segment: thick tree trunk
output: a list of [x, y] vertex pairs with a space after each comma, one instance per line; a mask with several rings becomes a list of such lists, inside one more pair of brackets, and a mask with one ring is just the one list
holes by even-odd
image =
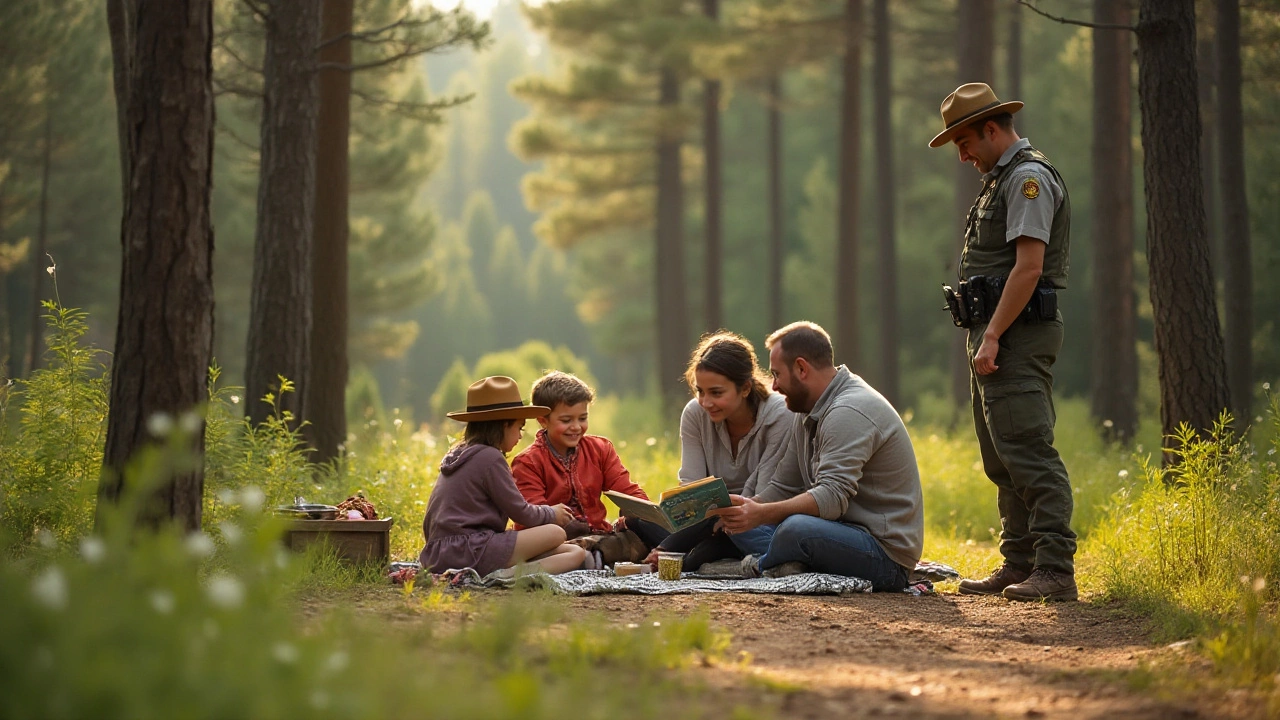
[[53, 136], [52, 129], [52, 117], [46, 100], [46, 111], [41, 163], [41, 183], [38, 214], [38, 224], [34, 250], [30, 253], [32, 290], [29, 335], [27, 346], [26, 372], [31, 373], [36, 369], [40, 357], [43, 337], [41, 318], [42, 287], [43, 277], [46, 271], [48, 204]]
[[[994, 86], [994, 43], [995, 11], [994, 0], [959, 0], [957, 8], [957, 85], [973, 82], [983, 82], [993, 86], [998, 97], [1004, 100], [1013, 98]], [[956, 162], [955, 175], [954, 217], [961, 226], [952, 260], [957, 263], [963, 246], [963, 222], [981, 187], [981, 179], [969, 164]], [[964, 332], [955, 332], [952, 337], [951, 360], [950, 365], [953, 397], [957, 411], [956, 419], [967, 418], [970, 399], [970, 379]]]
[[1218, 205], [1217, 156], [1218, 144], [1216, 136], [1218, 132], [1215, 96], [1216, 75], [1215, 43], [1211, 37], [1200, 37], [1197, 48], [1197, 63], [1201, 132], [1199, 140], [1199, 151], [1201, 155], [1201, 172], [1206, 222], [1206, 232], [1212, 270], [1216, 283], [1222, 280], [1223, 266], [1223, 245], [1220, 239], [1217, 211]]
[[897, 278], [896, 225], [896, 191], [893, 146], [891, 66], [892, 40], [887, 0], [875, 0], [874, 9], [874, 117], [876, 144], [876, 175], [878, 215], [879, 296], [880, 300], [879, 327], [880, 376], [877, 388], [897, 408], [901, 398], [900, 391]]
[[[723, 197], [721, 173], [722, 168], [720, 126], [720, 106], [721, 85], [718, 80], [706, 80], [704, 84], [703, 105], [703, 124], [705, 188], [705, 221], [704, 290], [704, 328], [710, 332], [723, 327], [722, 287], [723, 247], [722, 211]], [[704, 14], [714, 21], [719, 19], [719, 0], [702, 0]]]
[[[318, 100], [315, 51], [319, 38], [320, 9], [317, 3], [270, 0], [268, 6], [260, 144], [258, 203], [246, 367], [246, 414], [255, 425], [270, 417], [274, 408], [262, 399], [270, 393], [275, 395], [275, 409], [301, 420], [309, 379], [309, 346], [312, 321], [312, 230], [316, 172], [316, 124]], [[297, 392], [281, 393], [281, 377], [296, 384]]]
[[[123, 255], [120, 304], [113, 361], [103, 477], [99, 487], [99, 524], [107, 507], [118, 502], [126, 488], [125, 468], [137, 451], [157, 441], [148, 430], [149, 419], [162, 414], [176, 419], [193, 412], [207, 399], [207, 375], [211, 358], [213, 327], [212, 255], [214, 242], [210, 216], [214, 115], [211, 54], [213, 29], [211, 0], [176, 1], [148, 5], [131, 18], [129, 41], [112, 47], [116, 62], [129, 68], [127, 96], [116, 99], [124, 108], [129, 154], [122, 232]], [[152, 528], [170, 520], [189, 531], [200, 528], [203, 461], [171, 471], [170, 477], [144, 479], [159, 482], [138, 521]], [[203, 422], [197, 422], [189, 443], [198, 458], [203, 455]]]
[[[1093, 74], [1094, 96], [1092, 165], [1094, 218], [1092, 233], [1094, 245], [1093, 278], [1093, 368], [1091, 374], [1091, 409], [1094, 419], [1101, 424], [1103, 436], [1112, 442], [1133, 439], [1138, 427], [1137, 401], [1138, 371], [1136, 348], [1136, 302], [1134, 282], [1134, 254], [1131, 127], [1131, 40], [1128, 31], [1094, 30], [1093, 35]], [[1095, 23], [1132, 25], [1132, 8], [1127, 0], [1094, 0]]]
[[136, 0], [106, 0], [107, 22], [113, 60], [113, 83], [116, 102], [117, 125], [121, 175], [121, 190], [126, 200], [130, 190], [130, 154], [128, 144], [126, 99], [129, 95], [129, 83], [131, 67], [133, 20], [136, 14]]
[[837, 232], [836, 267], [836, 325], [833, 342], [837, 362], [845, 364], [857, 372], [861, 366], [859, 305], [858, 298], [860, 285], [858, 247], [860, 236], [861, 85], [862, 20], [863, 0], [846, 0], [844, 18], [844, 48], [842, 66], [843, 86], [841, 104], [840, 127], [839, 211]]
[[1217, 31], [1216, 40], [1217, 51], [1220, 163], [1222, 218], [1221, 230], [1225, 300], [1226, 361], [1232, 413], [1241, 427], [1251, 421], [1252, 379], [1253, 289], [1248, 198], [1245, 177], [1241, 88], [1240, 23], [1239, 0], [1216, 0]]
[[689, 340], [684, 253], [683, 215], [683, 188], [681, 170], [681, 138], [676, 115], [680, 101], [679, 81], [673, 70], [662, 69], [660, 81], [660, 110], [662, 114], [657, 142], [657, 181], [655, 256], [656, 325], [658, 345], [658, 385], [667, 415], [677, 415], [687, 393], [682, 377]]
[[[338, 456], [340, 447], [347, 440], [345, 393], [348, 376], [348, 241], [349, 149], [351, 73], [337, 68], [327, 68], [319, 72], [319, 111], [317, 134], [313, 274], [314, 284], [311, 341], [310, 387], [307, 391], [305, 435], [314, 451], [314, 462], [326, 462]], [[353, 20], [353, 0], [323, 0], [321, 42], [327, 42], [320, 51], [320, 62], [344, 66], [351, 64], [351, 44], [349, 40], [329, 41], [351, 31]]]
[[785, 261], [785, 242], [783, 228], [784, 205], [783, 196], [782, 117], [781, 113], [782, 85], [780, 77], [775, 74], [767, 80], [767, 118], [768, 196], [770, 240], [769, 287], [769, 307], [770, 329], [777, 329], [783, 325], [783, 276]]
[[1147, 252], [1150, 271], [1150, 291], [1154, 320], [1154, 343], [1159, 367], [1162, 431], [1168, 437], [1184, 422], [1199, 431], [1209, 430], [1229, 401], [1222, 342], [1209, 263], [1198, 148], [1199, 126], [1195, 48], [1194, 0], [1141, 0], [1138, 30], [1139, 56], [1139, 81], [1147, 213]]

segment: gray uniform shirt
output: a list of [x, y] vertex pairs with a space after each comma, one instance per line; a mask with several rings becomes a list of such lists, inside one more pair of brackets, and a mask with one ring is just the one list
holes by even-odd
[[755, 496], [759, 502], [777, 502], [808, 492], [815, 500], [821, 518], [859, 526], [873, 536], [891, 559], [903, 567], [914, 568], [922, 554], [924, 531], [922, 488], [913, 447], [902, 419], [882, 395], [842, 365], [809, 414], [794, 414], [789, 442], [772, 481]]
[[[1013, 170], [1015, 174], [1005, 186], [1005, 199], [1008, 210], [1007, 221], [1006, 241], [1011, 242], [1022, 236], [1036, 238], [1048, 244], [1054, 213], [1061, 204], [1064, 196], [1063, 190], [1050, 171], [1038, 162], [1024, 162]], [[992, 179], [1001, 173], [1019, 150], [1030, 147], [1028, 138], [1021, 138], [1008, 148], [1002, 155], [996, 166], [982, 177], [984, 181]], [[1044, 203], [1041, 198], [1029, 199], [1022, 191], [1027, 180], [1034, 180], [1038, 187], [1038, 192], [1052, 201]]]

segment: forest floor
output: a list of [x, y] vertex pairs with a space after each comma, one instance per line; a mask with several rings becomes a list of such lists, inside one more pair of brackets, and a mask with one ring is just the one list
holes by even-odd
[[[812, 719], [902, 716], [917, 718], [1270, 718], [1265, 697], [1218, 682], [1208, 662], [1184, 643], [1157, 643], [1144, 619], [1105, 602], [1011, 603], [1001, 598], [973, 597], [944, 592], [922, 597], [894, 594], [869, 594], [844, 597], [743, 595], [739, 594], [655, 596], [615, 595], [553, 599], [566, 604], [569, 616], [598, 616], [604, 622], [624, 625], [654, 617], [708, 614], [713, 625], [732, 633], [728, 661], [680, 671], [705, 689], [701, 697], [711, 708], [744, 706], [759, 710], [764, 717]], [[359, 592], [358, 611], [398, 622], [413, 622], [415, 617], [404, 613], [399, 591]], [[436, 616], [445, 625], [483, 620], [483, 601], [468, 612], [460, 607]], [[304, 603], [313, 612], [331, 604], [330, 600]]]

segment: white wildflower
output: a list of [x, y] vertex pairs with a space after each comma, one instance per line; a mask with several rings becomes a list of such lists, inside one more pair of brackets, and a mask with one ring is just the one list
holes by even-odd
[[80, 546], [80, 551], [83, 558], [88, 564], [96, 564], [102, 560], [106, 554], [106, 546], [102, 539], [92, 536], [81, 539]]
[[655, 446], [657, 442], [656, 438], [651, 436], [646, 439], [645, 442], [646, 445], [651, 447]]
[[661, 622], [659, 621], [655, 621], [652, 623], [653, 627], [659, 627], [661, 626]]
[[247, 511], [255, 513], [259, 512], [263, 507], [266, 501], [266, 496], [264, 491], [260, 488], [254, 485], [249, 485], [242, 489], [240, 493], [240, 504]]
[[197, 412], [188, 411], [181, 416], [179, 423], [179, 427], [184, 434], [193, 435], [199, 433], [203, 425], [203, 419]]
[[66, 607], [69, 596], [66, 577], [58, 566], [51, 566], [39, 575], [32, 583], [32, 593], [36, 600], [48, 607], [55, 610], [61, 610]]
[[46, 272], [51, 276], [55, 275], [56, 269], [56, 265], [50, 265], [50, 266], [46, 268]]
[[158, 412], [151, 415], [147, 421], [147, 426], [148, 430], [153, 437], [162, 438], [167, 436], [172, 430], [174, 425], [173, 418], [165, 412]]
[[184, 545], [187, 552], [194, 557], [199, 558], [206, 558], [212, 555], [215, 551], [216, 547], [212, 539], [207, 535], [200, 531], [196, 531], [187, 536]]
[[239, 395], [234, 395], [234, 394], [230, 396], [230, 400], [232, 404], [239, 404], [241, 399]]
[[176, 605], [176, 601], [174, 596], [169, 590], [160, 589], [152, 592], [149, 597], [152, 608], [158, 613], [164, 615], [170, 614], [174, 609]]
[[235, 490], [227, 488], [218, 491], [216, 495], [217, 499], [222, 503], [228, 505], [236, 504], [238, 499], [238, 495]]
[[211, 577], [207, 582], [206, 589], [210, 602], [215, 606], [225, 609], [232, 609], [239, 606], [244, 600], [245, 590], [241, 581], [231, 575], [218, 574]]
[[403, 426], [403, 420], [397, 417], [393, 422], [394, 427], [398, 430]]
[[43, 549], [51, 550], [57, 548], [57, 540], [55, 535], [49, 530], [45, 528], [40, 528], [35, 531], [35, 540]]
[[635, 629], [639, 627], [638, 624], [634, 623], [629, 623], [625, 626], [629, 629]]
[[274, 658], [279, 662], [283, 664], [293, 664], [298, 660], [299, 652], [295, 646], [286, 642], [278, 642], [273, 645], [272, 652]]
[[1102, 422], [1103, 427], [1109, 429], [1114, 426], [1114, 422], [1111, 419], [1107, 419]]
[[219, 528], [223, 538], [231, 545], [237, 545], [243, 539], [244, 533], [238, 525], [229, 521], [225, 521], [219, 524]]
[[330, 654], [326, 662], [327, 669], [335, 673], [340, 672], [347, 668], [349, 661], [349, 656], [345, 651], [339, 650]]
[[1265, 391], [1269, 391], [1272, 385], [1268, 382], [1264, 382], [1262, 385], [1262, 389]]
[[1259, 576], [1254, 581], [1252, 586], [1255, 593], [1261, 593], [1265, 589], [1266, 585], [1266, 581], [1265, 577]]
[[1126, 469], [1122, 469], [1118, 472], [1118, 476], [1121, 480], [1128, 478], [1130, 472]]

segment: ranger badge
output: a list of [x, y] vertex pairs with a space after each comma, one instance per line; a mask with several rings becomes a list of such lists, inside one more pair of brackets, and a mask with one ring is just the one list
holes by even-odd
[[1022, 185], [1022, 194], [1028, 199], [1033, 199], [1037, 198], [1040, 192], [1040, 188], [1037, 180], [1033, 178], [1027, 178]]

